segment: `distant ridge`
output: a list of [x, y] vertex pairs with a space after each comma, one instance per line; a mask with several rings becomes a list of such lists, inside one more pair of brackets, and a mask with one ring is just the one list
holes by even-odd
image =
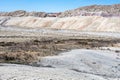
[[36, 11], [31, 12], [27, 12], [23, 10], [16, 10], [18, 11], [8, 12], [0, 12], [0, 16], [6, 16], [19, 17], [31, 16], [38, 17], [56, 17], [61, 13], [53, 13], [39, 12], [34, 12]]
[[23, 10], [21, 10], [10, 12], [0, 12], [0, 16], [5, 16], [20, 17], [30, 16], [39, 17], [66, 17], [81, 16], [97, 16], [110, 17], [115, 16], [120, 17], [120, 4], [116, 4], [112, 5], [94, 5], [81, 7], [73, 10], [68, 10], [64, 12], [57, 13], [53, 13], [39, 12], [27, 12]]
[[65, 17], [78, 16], [100, 16], [107, 17], [116, 16], [120, 16], [120, 4], [115, 4], [113, 5], [94, 5], [82, 7], [72, 10], [69, 10], [64, 12], [59, 16], [61, 17]]

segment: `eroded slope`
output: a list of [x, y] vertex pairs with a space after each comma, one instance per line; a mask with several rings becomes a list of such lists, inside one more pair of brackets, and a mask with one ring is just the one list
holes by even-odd
[[118, 17], [109, 17], [109, 18], [93, 16], [82, 16], [80, 17], [73, 17], [57, 18], [45, 18], [29, 17], [13, 17], [8, 20], [4, 23], [4, 26], [14, 26], [28, 28], [47, 28], [62, 29], [71, 29], [83, 31], [107, 31], [116, 32], [120, 32], [120, 18]]

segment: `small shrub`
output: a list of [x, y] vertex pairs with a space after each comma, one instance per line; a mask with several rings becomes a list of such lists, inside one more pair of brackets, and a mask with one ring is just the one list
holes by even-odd
[[16, 53], [6, 53], [0, 54], [0, 59], [1, 59], [8, 62], [21, 63], [25, 63], [26, 64], [31, 62], [37, 59], [37, 58], [36, 54], [26, 53], [28, 52], [21, 53], [23, 52], [18, 52]]

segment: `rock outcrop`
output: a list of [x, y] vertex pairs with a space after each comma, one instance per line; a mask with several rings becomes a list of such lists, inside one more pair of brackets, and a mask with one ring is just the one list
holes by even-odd
[[0, 16], [5, 16], [20, 17], [32, 16], [37, 17], [64, 17], [79, 16], [99, 16], [108, 17], [117, 16], [118, 17], [119, 16], [120, 18], [120, 4], [116, 4], [114, 5], [94, 5], [82, 7], [72, 10], [64, 11], [66, 12], [53, 13], [39, 12], [27, 12], [23, 10], [20, 10], [12, 12], [0, 12]]
[[25, 17], [29, 16], [40, 17], [57, 17], [57, 16], [61, 14], [59, 13], [53, 13], [39, 12], [27, 12], [23, 10], [17, 10], [19, 11], [9, 12], [0, 12], [0, 16], [5, 16], [18, 17]]
[[120, 17], [120, 4], [117, 4], [113, 5], [96, 5], [81, 7], [73, 10], [69, 10], [62, 13], [59, 17], [65, 17], [78, 16], [101, 16], [105, 17], [118, 16]]

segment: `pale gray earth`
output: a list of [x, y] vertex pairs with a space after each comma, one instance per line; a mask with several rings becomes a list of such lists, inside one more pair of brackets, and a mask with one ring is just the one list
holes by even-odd
[[89, 50], [81, 49], [78, 49], [62, 53], [57, 56], [53, 56], [43, 57], [39, 62], [33, 63], [35, 64], [33, 65], [38, 67], [34, 67], [25, 65], [7, 64], [0, 64], [0, 80], [120, 80], [120, 53], [116, 53], [111, 51], [105, 50]]
[[84, 73], [80, 73], [72, 70], [60, 68], [49, 68], [33, 67], [29, 66], [17, 65], [8, 64], [4, 64], [0, 66], [0, 73], [1, 71], [0, 76], [0, 80], [107, 80], [103, 78], [102, 77], [90, 74]]

